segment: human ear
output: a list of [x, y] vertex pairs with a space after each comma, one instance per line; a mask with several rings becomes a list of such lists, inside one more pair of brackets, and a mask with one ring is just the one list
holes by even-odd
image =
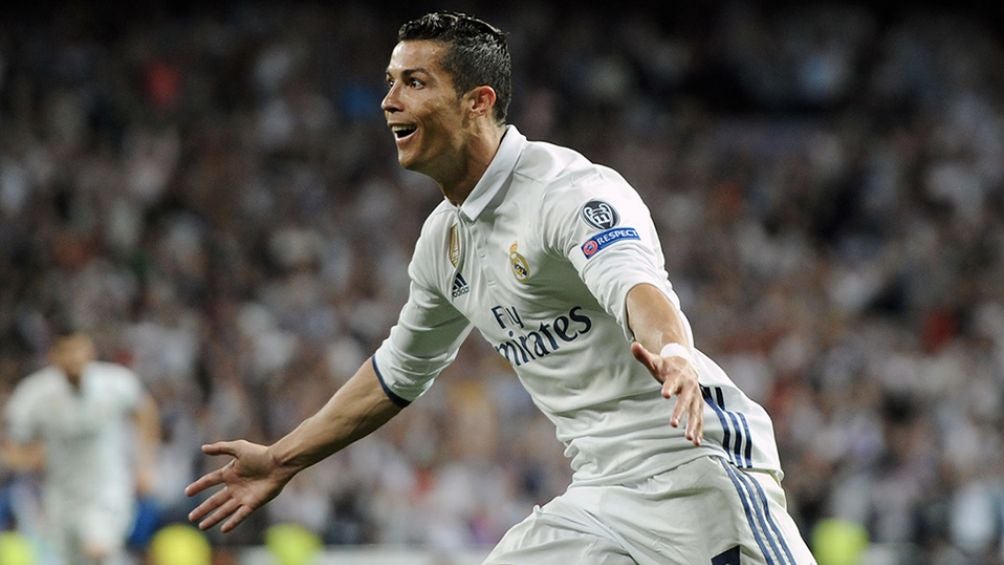
[[494, 110], [497, 98], [495, 90], [491, 86], [484, 85], [473, 88], [468, 94], [469, 98], [469, 108], [473, 117], [491, 116]]

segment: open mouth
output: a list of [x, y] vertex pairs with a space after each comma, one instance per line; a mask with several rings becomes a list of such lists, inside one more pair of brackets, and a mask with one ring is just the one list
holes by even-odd
[[413, 125], [395, 125], [390, 127], [393, 133], [398, 140], [402, 140], [407, 138], [413, 134], [417, 129], [417, 127]]

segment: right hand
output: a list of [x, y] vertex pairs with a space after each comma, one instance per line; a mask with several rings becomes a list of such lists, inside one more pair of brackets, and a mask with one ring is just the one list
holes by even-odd
[[631, 351], [635, 358], [646, 367], [655, 379], [662, 384], [661, 391], [663, 397], [669, 399], [675, 395], [677, 399], [669, 424], [675, 428], [679, 427], [682, 418], [686, 418], [685, 438], [696, 446], [700, 446], [703, 439], [703, 414], [704, 402], [697, 374], [693, 367], [688, 361], [676, 356], [664, 358], [650, 352], [637, 341], [631, 344]]
[[208, 455], [228, 455], [233, 458], [223, 467], [205, 474], [185, 488], [186, 496], [193, 496], [216, 485], [225, 486], [199, 505], [188, 516], [190, 521], [197, 522], [200, 529], [206, 530], [226, 519], [221, 528], [222, 533], [228, 533], [254, 511], [278, 495], [293, 475], [284, 473], [265, 446], [243, 440], [219, 442], [202, 446], [202, 452]]

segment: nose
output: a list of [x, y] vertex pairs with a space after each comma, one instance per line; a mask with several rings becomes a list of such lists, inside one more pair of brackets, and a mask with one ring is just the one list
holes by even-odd
[[394, 84], [388, 91], [381, 103], [381, 108], [384, 112], [389, 113], [397, 112], [402, 110], [398, 93], [398, 85]]

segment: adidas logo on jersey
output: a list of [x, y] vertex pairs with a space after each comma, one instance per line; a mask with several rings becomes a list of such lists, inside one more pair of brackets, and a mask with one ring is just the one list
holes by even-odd
[[454, 281], [452, 287], [452, 297], [457, 298], [469, 292], [470, 291], [470, 287], [459, 271], [454, 277]]

